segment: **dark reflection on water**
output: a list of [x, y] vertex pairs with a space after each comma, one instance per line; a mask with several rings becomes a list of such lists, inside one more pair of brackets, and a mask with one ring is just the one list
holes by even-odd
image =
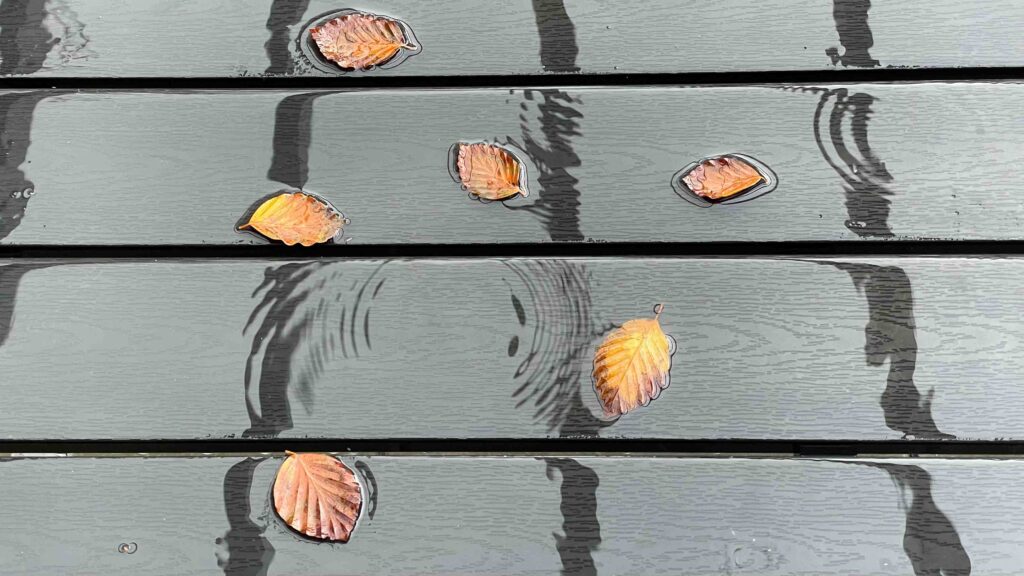
[[[572, 138], [580, 136], [579, 121], [584, 117], [580, 109], [581, 101], [560, 90], [525, 90], [524, 95], [523, 112], [520, 116], [524, 150], [539, 170], [538, 183], [540, 187], [536, 201], [531, 205], [520, 207], [505, 206], [513, 210], [524, 210], [540, 218], [552, 241], [580, 241], [584, 239], [580, 226], [579, 210], [580, 206], [580, 192], [576, 187], [578, 180], [570, 174], [569, 169], [581, 166], [581, 159], [573, 149]], [[542, 99], [536, 103], [540, 115], [540, 131], [543, 136], [543, 142], [534, 135], [531, 125], [537, 119], [529, 116], [527, 102], [533, 102], [538, 93]]]
[[5, 344], [12, 330], [15, 316], [15, 308], [17, 293], [20, 282], [24, 275], [31, 271], [60, 265], [56, 263], [27, 263], [23, 264], [11, 264], [0, 266], [0, 347]]
[[265, 458], [247, 458], [231, 467], [226, 474], [223, 485], [225, 508], [230, 528], [223, 538], [218, 538], [216, 543], [223, 547], [224, 555], [218, 555], [218, 564], [227, 576], [265, 576], [274, 555], [274, 549], [270, 542], [263, 536], [266, 526], [255, 523], [252, 518], [251, 491], [255, 469]]
[[1, 0], [0, 5], [0, 75], [18, 75], [31, 74], [42, 69], [48, 52], [61, 41], [53, 36], [44, 23], [48, 14], [46, 8], [47, 0]]
[[[243, 333], [254, 330], [245, 372], [245, 390], [251, 425], [245, 436], [275, 436], [292, 427], [291, 407], [287, 396], [290, 388], [309, 414], [313, 407], [313, 385], [321, 376], [327, 364], [338, 357], [356, 357], [372, 348], [370, 329], [371, 305], [386, 281], [379, 273], [386, 261], [364, 277], [353, 277], [343, 262], [313, 261], [267, 267], [263, 283], [252, 294], [262, 298], [251, 314]], [[250, 389], [258, 381], [259, 410], [250, 401]]]
[[21, 222], [30, 199], [36, 193], [34, 185], [26, 176], [20, 167], [26, 159], [31, 139], [31, 125], [36, 106], [45, 98], [57, 95], [55, 91], [35, 91], [0, 94], [0, 239], [6, 238]]
[[865, 361], [872, 366], [881, 366], [888, 360], [889, 368], [886, 386], [880, 400], [887, 426], [907, 437], [918, 439], [952, 439], [956, 436], [939, 431], [931, 413], [934, 388], [923, 397], [913, 381], [918, 350], [912, 288], [910, 279], [901, 267], [866, 264], [822, 261], [817, 263], [835, 267], [848, 273], [856, 289], [865, 295], [869, 310], [869, 319], [865, 329]]
[[[846, 88], [831, 90], [823, 90], [814, 118], [814, 130], [816, 142], [825, 160], [842, 179], [848, 217], [845, 226], [858, 235], [864, 237], [888, 237], [894, 235], [888, 223], [892, 192], [889, 188], [894, 179], [885, 166], [872, 151], [868, 139], [868, 128], [872, 115], [872, 106], [876, 99], [865, 93], [850, 94]], [[822, 122], [830, 102], [831, 106], [827, 119], [827, 136], [822, 133]], [[852, 138], [853, 148], [847, 144], [847, 137]]]
[[556, 72], [577, 72], [581, 69], [575, 63], [579, 51], [576, 41], [575, 27], [565, 8], [563, 0], [531, 0], [540, 39], [540, 54], [542, 65], [545, 71]]
[[308, 157], [312, 131], [313, 102], [319, 97], [337, 93], [320, 91], [291, 95], [282, 99], [276, 107], [272, 162], [267, 174], [268, 178], [301, 190], [308, 182]]
[[563, 517], [563, 534], [553, 533], [562, 564], [561, 574], [575, 576], [595, 576], [597, 572], [592, 555], [601, 543], [600, 525], [597, 515], [598, 503], [596, 493], [600, 479], [595, 471], [573, 459], [565, 458], [546, 458], [548, 478], [553, 480], [553, 472], [557, 470], [561, 477], [561, 513]]
[[269, 16], [266, 22], [266, 27], [271, 35], [264, 45], [269, 64], [264, 73], [270, 75], [285, 75], [292, 74], [294, 70], [294, 59], [291, 49], [291, 27], [301, 23], [309, 5], [309, 0], [273, 0]]
[[873, 36], [868, 21], [868, 13], [871, 7], [871, 0], [833, 0], [833, 16], [836, 29], [839, 35], [840, 43], [845, 51], [840, 55], [838, 48], [832, 47], [825, 51], [834, 64], [840, 63], [846, 67], [875, 67], [879, 65], [879, 61], [872, 58], [869, 51], [873, 44]]
[[[556, 431], [560, 437], [596, 437], [602, 428], [612, 423], [594, 416], [584, 402], [582, 394], [590, 392], [589, 361], [595, 340], [612, 329], [614, 325], [599, 326], [594, 318], [590, 294], [590, 275], [583, 263], [563, 260], [510, 260], [505, 263], [515, 274], [510, 297], [512, 311], [519, 334], [513, 335], [509, 346], [510, 356], [522, 358], [513, 377], [517, 385], [512, 395], [519, 400], [516, 406], [532, 408], [534, 418], [545, 422], [550, 433]], [[596, 575], [592, 553], [601, 542], [597, 510], [596, 490], [599, 483], [597, 472], [571, 459], [547, 458], [547, 473], [551, 480], [556, 469], [561, 475], [561, 507], [564, 535], [555, 534], [556, 546], [562, 562], [562, 575]]]
[[906, 513], [906, 525], [903, 544], [904, 550], [912, 564], [915, 576], [967, 576], [971, 574], [971, 561], [952, 522], [938, 507], [932, 496], [932, 479], [929, 473], [919, 466], [872, 462], [837, 461], [846, 464], [868, 466], [886, 471], [900, 493], [900, 509]]

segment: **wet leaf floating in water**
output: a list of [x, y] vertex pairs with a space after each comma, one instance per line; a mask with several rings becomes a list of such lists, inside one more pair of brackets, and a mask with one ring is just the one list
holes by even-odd
[[404, 26], [400, 21], [379, 15], [357, 12], [350, 12], [313, 27], [308, 31], [319, 53], [328, 60], [347, 70], [364, 70], [387, 63], [402, 51], [417, 52], [419, 48], [412, 38], [408, 38]]
[[279, 240], [290, 246], [296, 244], [307, 246], [325, 242], [335, 237], [347, 222], [344, 215], [326, 201], [315, 196], [301, 192], [285, 192], [272, 197], [262, 203], [253, 214], [248, 222], [239, 226], [239, 230], [251, 228], [270, 239]]
[[685, 199], [700, 206], [709, 206], [715, 203], [729, 204], [747, 201], [772, 191], [778, 183], [775, 175], [762, 163], [748, 156], [737, 154], [728, 154], [704, 159], [689, 165], [675, 175], [672, 183], [677, 192]]
[[659, 320], [661, 308], [659, 304], [654, 318], [630, 320], [607, 336], [597, 350], [594, 361], [593, 377], [595, 389], [601, 402], [606, 416], [611, 417], [622, 415], [639, 406], [645, 406], [658, 397], [661, 391], [669, 386], [670, 378], [671, 357], [674, 352], [674, 341], [663, 332]]
[[358, 519], [362, 506], [362, 495], [360, 486], [354, 473], [338, 459], [328, 454], [287, 452], [288, 457], [279, 468], [273, 487], [273, 498], [275, 511], [291, 528], [306, 536], [322, 540], [344, 542], [348, 541]]
[[526, 173], [524, 165], [516, 155], [501, 145], [486, 143], [475, 143], [459, 142], [453, 146], [452, 151], [454, 168], [453, 177], [468, 191], [476, 197], [488, 200], [506, 200], [518, 194], [528, 196]]

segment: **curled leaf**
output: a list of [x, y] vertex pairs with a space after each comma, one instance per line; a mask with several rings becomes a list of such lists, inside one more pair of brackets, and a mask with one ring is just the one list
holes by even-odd
[[777, 183], [776, 177], [767, 166], [753, 158], [739, 154], [728, 154], [707, 158], [690, 164], [674, 176], [672, 184], [678, 194], [692, 203], [705, 207], [717, 203], [734, 203], [748, 201], [772, 191]]
[[662, 331], [659, 320], [661, 309], [659, 305], [655, 318], [630, 320], [607, 336], [597, 350], [594, 361], [593, 377], [595, 389], [601, 402], [606, 416], [612, 417], [624, 414], [639, 406], [645, 406], [658, 397], [661, 391], [669, 386], [670, 378], [671, 357], [674, 352], [674, 341]]
[[511, 151], [502, 145], [480, 142], [475, 143], [459, 142], [452, 146], [450, 153], [450, 162], [452, 177], [474, 196], [488, 200], [506, 200], [518, 194], [528, 197], [526, 169], [521, 160]]
[[288, 245], [300, 244], [304, 246], [310, 246], [328, 241], [336, 236], [347, 222], [343, 214], [326, 201], [316, 196], [300, 192], [284, 192], [265, 200], [255, 211], [246, 223], [239, 225], [240, 230], [252, 228], [268, 238], [281, 241]]
[[345, 70], [365, 70], [392, 62], [401, 54], [412, 55], [420, 50], [407, 25], [396, 19], [374, 14], [352, 11], [346, 11], [341, 14], [309, 28], [308, 33], [319, 56]]
[[362, 495], [360, 486], [354, 473], [338, 459], [327, 454], [309, 453], [298, 454], [287, 451], [288, 457], [279, 468], [273, 487], [274, 508], [281, 519], [293, 529], [306, 536], [322, 540], [347, 542], [357, 522], [362, 506]]

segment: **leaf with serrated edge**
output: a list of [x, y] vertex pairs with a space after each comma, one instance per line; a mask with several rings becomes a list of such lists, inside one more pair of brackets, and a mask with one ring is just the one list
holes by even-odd
[[527, 197], [528, 193], [520, 186], [523, 169], [518, 158], [500, 145], [485, 143], [459, 143], [457, 150], [457, 163], [458, 177], [462, 185], [473, 195], [488, 200], [504, 200], [519, 194]]
[[362, 506], [362, 494], [358, 480], [353, 472], [338, 459], [327, 454], [286, 452], [289, 456], [280, 466], [273, 487], [274, 508], [280, 518], [294, 530], [308, 537], [328, 541], [347, 542], [357, 522]]
[[655, 318], [630, 320], [608, 335], [596, 351], [593, 372], [594, 386], [606, 416], [611, 417], [623, 415], [639, 406], [645, 406], [658, 397], [662, 390], [668, 387], [672, 348], [671, 342], [662, 329], [659, 321], [660, 307]]
[[363, 70], [385, 63], [394, 58], [401, 49], [416, 50], [416, 46], [407, 39], [400, 23], [394, 19], [372, 14], [353, 12], [336, 18], [310, 29], [310, 34], [321, 55], [344, 69]]
[[325, 242], [333, 238], [340, 232], [345, 221], [343, 215], [328, 203], [314, 196], [300, 192], [278, 194], [263, 202], [253, 214], [247, 223], [241, 225], [239, 229], [252, 228], [268, 238], [281, 241], [287, 245], [299, 244], [307, 246]]

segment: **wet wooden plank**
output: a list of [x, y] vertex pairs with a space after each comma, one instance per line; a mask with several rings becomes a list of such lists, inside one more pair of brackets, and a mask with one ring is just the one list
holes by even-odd
[[[947, 438], [1024, 439], [1024, 363], [1015, 351], [1024, 340], [1022, 259], [903, 258], [840, 260], [704, 259], [437, 260], [195, 261], [16, 261], [0, 266], [0, 395], [4, 400], [0, 437], [11, 439], [162, 439], [270, 436], [332, 438], [527, 438], [569, 436], [649, 438], [850, 439]], [[637, 317], [650, 317], [654, 303], [666, 304], [661, 325], [677, 342], [670, 387], [650, 406], [613, 421], [604, 420], [591, 382], [592, 352], [611, 327]]]
[[[295, 537], [275, 516], [267, 500], [279, 458], [22, 459], [0, 463], [5, 486], [0, 501], [8, 520], [0, 528], [0, 553], [9, 569], [19, 574], [85, 573], [124, 574], [377, 574], [704, 574], [939, 574], [1017, 574], [1024, 556], [1018, 541], [1024, 515], [1024, 491], [1017, 480], [1024, 471], [1021, 461], [912, 459], [835, 461], [659, 458], [515, 458], [345, 457], [376, 501], [367, 505], [349, 544], [318, 546]], [[40, 502], [58, 522], [38, 523]], [[118, 553], [120, 544], [135, 545], [133, 554]]]
[[[1024, 205], [1017, 199], [1019, 150], [1024, 147], [1023, 85], [959, 83], [806, 87], [751, 86], [629, 89], [288, 92], [13, 92], [0, 95], [0, 116], [11, 145], [0, 179], [0, 239], [9, 244], [247, 244], [265, 240], [233, 230], [238, 220], [269, 193], [299, 187], [323, 195], [351, 217], [345, 240], [354, 243], [489, 243], [563, 241], [760, 241], [868, 239], [1024, 239]], [[453, 182], [446, 165], [449, 148], [456, 140], [512, 139], [527, 148], [531, 195], [501, 204], [475, 202]], [[700, 208], [680, 199], [670, 184], [674, 173], [702, 157], [730, 152], [748, 154], [776, 172], [780, 186], [772, 193], [743, 204]]]
[[[367, 0], [359, 9], [404, 19], [424, 48], [421, 53], [396, 67], [375, 74], [416, 76], [563, 73], [695, 72], [741, 70], [814, 70], [859, 67], [928, 67], [1017, 66], [1024, 43], [1018, 32], [1024, 25], [1024, 8], [1011, 0], [981, 4], [948, 0], [916, 0], [894, 4], [861, 0], [835, 0], [828, 2], [777, 0], [722, 0], [710, 11], [699, 0], [646, 2], [641, 10], [607, 0], [512, 0], [495, 4], [450, 0], [426, 3], [407, 0]], [[319, 16], [349, 6], [326, 0], [259, 0], [240, 5], [229, 0], [196, 0], [129, 2], [122, 0], [6, 0], [0, 13], [0, 73], [9, 75], [150, 77], [276, 75], [323, 75], [302, 57], [297, 45], [303, 29]]]

